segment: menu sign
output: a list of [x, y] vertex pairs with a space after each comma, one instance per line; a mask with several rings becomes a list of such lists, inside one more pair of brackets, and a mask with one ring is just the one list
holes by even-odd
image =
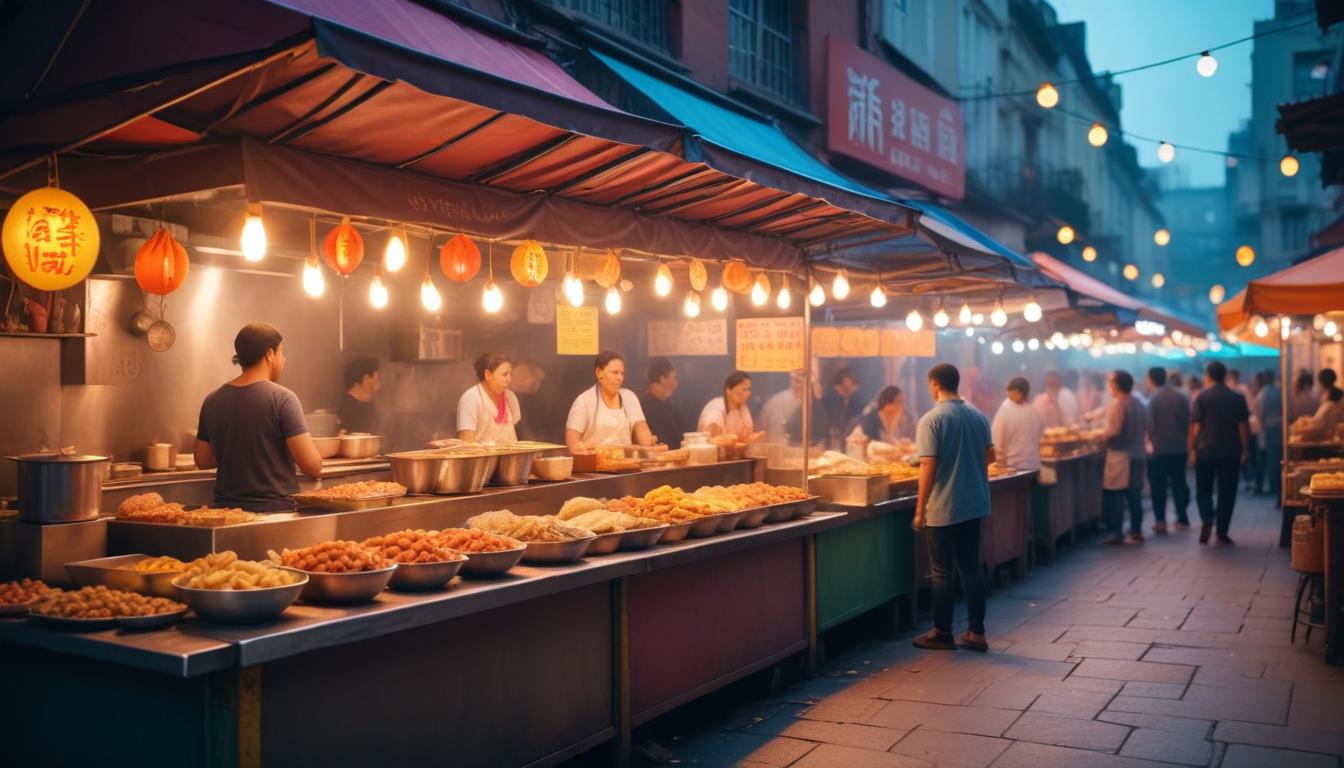
[[656, 320], [648, 322], [648, 353], [649, 357], [662, 356], [727, 356], [727, 318], [703, 320]]
[[935, 357], [936, 343], [936, 333], [930, 329], [925, 329], [918, 331], [912, 331], [900, 329], [883, 329], [880, 334], [880, 355], [884, 357], [912, 356], [919, 357]]
[[745, 318], [736, 320], [736, 368], [750, 372], [788, 372], [802, 369], [805, 364], [805, 334], [803, 317], [779, 317], [775, 318]]
[[827, 36], [827, 147], [831, 152], [843, 155], [919, 184], [949, 199], [962, 199], [965, 188], [964, 130], [962, 112], [956, 102], [930, 91], [871, 54], [837, 37]]
[[558, 355], [596, 355], [599, 351], [599, 328], [597, 307], [593, 306], [574, 307], [558, 304], [556, 308], [556, 342]]

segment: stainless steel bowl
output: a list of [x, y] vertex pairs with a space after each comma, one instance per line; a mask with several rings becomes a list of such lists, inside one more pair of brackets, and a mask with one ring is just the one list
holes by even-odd
[[382, 590], [386, 588], [397, 566], [395, 564], [381, 569], [347, 573], [323, 573], [304, 570], [310, 579], [300, 595], [305, 601], [335, 603], [354, 603], [367, 602], [375, 599]]
[[668, 526], [663, 524], [641, 529], [636, 529], [623, 532], [619, 549], [628, 551], [648, 549], [656, 545], [660, 540]]
[[182, 587], [176, 578], [173, 582], [181, 600], [191, 607], [201, 618], [221, 623], [257, 623], [272, 620], [284, 612], [299, 596], [309, 581], [308, 574], [294, 569], [286, 569], [302, 575], [302, 579], [295, 584], [278, 587], [247, 590], [218, 590]]
[[470, 494], [479, 492], [495, 472], [498, 459], [497, 455], [464, 455], [460, 456], [444, 456], [435, 482], [434, 493], [448, 495]]
[[340, 444], [339, 455], [344, 458], [369, 458], [379, 454], [382, 444], [382, 436], [360, 433], [349, 433], [340, 436]]
[[749, 529], [758, 527], [764, 523], [766, 518], [770, 511], [770, 507], [765, 506], [745, 510], [737, 526], [740, 529]]
[[568, 479], [573, 473], [574, 460], [572, 456], [552, 456], [548, 457], [538, 457], [533, 461], [531, 469], [532, 475], [543, 480], [552, 481], [559, 481]]
[[662, 533], [658, 540], [659, 544], [675, 543], [686, 539], [692, 527], [696, 521], [690, 521], [682, 523], [669, 524], [666, 528], [662, 529]]
[[385, 457], [389, 460], [392, 481], [405, 486], [410, 494], [427, 494], [434, 493], [444, 461], [444, 457], [427, 452], [413, 451], [389, 454]]
[[620, 548], [621, 541], [624, 535], [623, 531], [618, 531], [597, 535], [590, 544], [585, 554], [588, 555], [602, 555], [614, 553]]
[[735, 512], [725, 513], [721, 515], [722, 521], [718, 529], [721, 532], [729, 532], [736, 529], [745, 514], [745, 510], [740, 510]]
[[323, 458], [331, 458], [336, 456], [340, 453], [341, 445], [341, 438], [336, 436], [330, 436], [326, 437], [312, 437], [319, 454]]
[[448, 584], [458, 573], [466, 562], [465, 556], [456, 560], [425, 563], [398, 563], [389, 583], [389, 588], [400, 591], [424, 591], [436, 589]]
[[526, 485], [530, 476], [533, 462], [539, 452], [515, 452], [501, 453], [497, 458], [496, 468], [490, 482], [492, 486], [507, 486]]
[[66, 568], [72, 582], [78, 586], [104, 585], [110, 588], [176, 599], [179, 593], [172, 583], [182, 571], [145, 573], [134, 571], [134, 564], [149, 558], [145, 554], [132, 554], [67, 563]]
[[765, 522], [769, 523], [776, 523], [789, 521], [794, 518], [796, 502], [789, 502], [780, 504], [770, 505], [768, 511]]
[[528, 542], [523, 557], [524, 562], [546, 564], [555, 564], [572, 563], [582, 558], [596, 537], [588, 537], [556, 542]]
[[122, 617], [116, 617], [116, 625], [125, 629], [143, 631], [161, 628], [175, 623], [185, 616], [188, 608], [184, 607], [178, 610], [146, 616]]
[[692, 523], [689, 533], [689, 536], [693, 538], [699, 538], [711, 536], [718, 532], [719, 528], [723, 521], [725, 514], [734, 514], [732, 513], [720, 513], [701, 517]]
[[464, 576], [483, 578], [489, 578], [502, 576], [518, 564], [522, 559], [526, 551], [526, 545], [513, 549], [493, 552], [465, 553], [468, 559], [462, 567], [461, 572]]

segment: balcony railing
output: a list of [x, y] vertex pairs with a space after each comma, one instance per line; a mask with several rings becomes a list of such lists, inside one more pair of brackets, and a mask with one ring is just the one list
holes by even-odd
[[626, 36], [660, 51], [668, 51], [667, 15], [668, 11], [666, 0], [550, 0], [553, 4], [574, 11]]
[[1074, 168], [1062, 168], [1040, 163], [1032, 163], [1019, 158], [1006, 158], [993, 161], [986, 166], [969, 170], [976, 181], [1001, 203], [1039, 221], [1056, 220], [1069, 223], [1082, 232], [1090, 225], [1090, 208], [1084, 197], [1085, 184], [1081, 170]]

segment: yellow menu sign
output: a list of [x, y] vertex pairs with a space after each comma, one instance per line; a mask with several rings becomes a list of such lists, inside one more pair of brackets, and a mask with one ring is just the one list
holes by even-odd
[[736, 320], [736, 357], [738, 369], [750, 372], [787, 372], [802, 369], [805, 365], [804, 323], [802, 317], [780, 317], [776, 318], [745, 318]]
[[886, 357], [904, 356], [933, 357], [936, 353], [936, 333], [931, 329], [925, 329], [915, 332], [897, 329], [883, 329], [880, 335], [880, 355]]
[[599, 332], [598, 309], [594, 306], [573, 307], [557, 304], [555, 318], [557, 355], [596, 355], [599, 351]]

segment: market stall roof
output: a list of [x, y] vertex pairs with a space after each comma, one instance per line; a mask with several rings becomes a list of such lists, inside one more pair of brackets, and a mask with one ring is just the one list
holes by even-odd
[[1078, 295], [1083, 303], [1097, 303], [1133, 311], [1138, 318], [1160, 323], [1169, 330], [1179, 330], [1183, 333], [1203, 337], [1208, 331], [1195, 322], [1126, 294], [1043, 252], [1037, 251], [1031, 254], [1032, 261], [1047, 275], [1065, 284]]
[[1344, 246], [1270, 275], [1250, 281], [1245, 289], [1217, 307], [1218, 326], [1225, 331], [1242, 327], [1255, 315], [1268, 316], [1285, 315], [1292, 316], [1311, 315], [1344, 310]]
[[1283, 135], [1290, 149], [1299, 152], [1317, 152], [1344, 146], [1344, 92], [1301, 101], [1276, 105], [1280, 116], [1276, 123], [1276, 130]]

